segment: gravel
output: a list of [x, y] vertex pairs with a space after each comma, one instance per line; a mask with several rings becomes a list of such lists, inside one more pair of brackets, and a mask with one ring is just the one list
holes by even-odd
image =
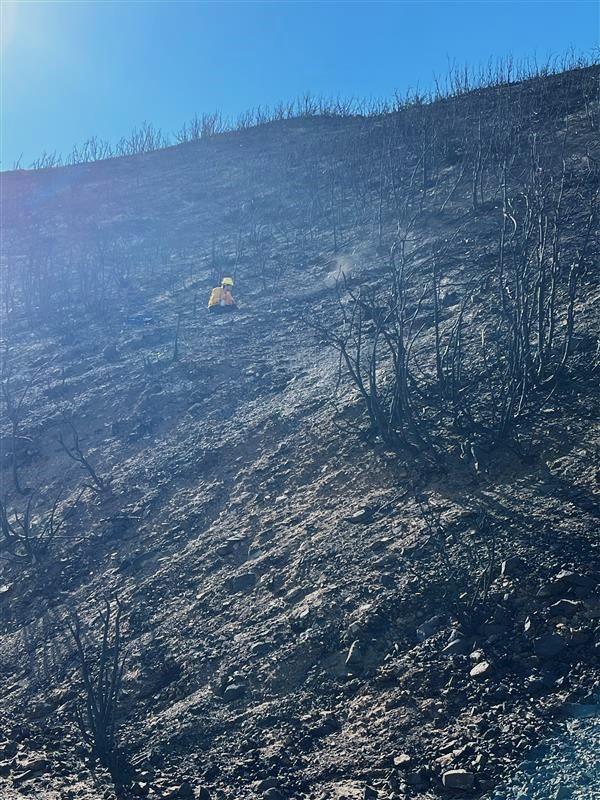
[[571, 709], [571, 718], [566, 721], [555, 735], [532, 751], [528, 760], [522, 763], [510, 783], [496, 790], [482, 800], [600, 800], [600, 706], [582, 706]]

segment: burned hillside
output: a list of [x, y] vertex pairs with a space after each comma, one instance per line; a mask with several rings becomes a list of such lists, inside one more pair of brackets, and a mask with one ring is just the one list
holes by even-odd
[[[0, 785], [3, 797], [312, 798], [414, 798], [483, 796], [498, 787], [568, 713], [598, 705], [600, 656], [600, 542], [598, 538], [599, 211], [598, 65], [477, 89], [404, 104], [384, 114], [311, 113], [191, 140], [169, 148], [64, 167], [2, 174], [2, 480], [0, 530]], [[207, 296], [224, 275], [232, 275], [238, 311], [214, 319], [206, 311]]]

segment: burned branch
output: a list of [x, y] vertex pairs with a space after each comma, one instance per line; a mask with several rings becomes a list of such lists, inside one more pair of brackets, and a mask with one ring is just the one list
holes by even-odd
[[68, 457], [76, 463], [87, 473], [92, 482], [85, 484], [85, 487], [97, 493], [105, 493], [109, 491], [109, 482], [105, 479], [98, 475], [85, 453], [80, 442], [79, 434], [75, 426], [71, 420], [65, 417], [64, 422], [68, 426], [71, 436], [71, 443], [66, 442], [62, 432], [59, 433], [58, 440], [61, 447]]
[[117, 732], [124, 670], [126, 659], [121, 630], [123, 606], [117, 597], [113, 605], [105, 598], [103, 610], [99, 612], [97, 623], [99, 630], [98, 639], [90, 644], [83, 633], [79, 615], [75, 612], [67, 622], [68, 628], [75, 647], [78, 670], [82, 685], [80, 702], [75, 708], [75, 719], [85, 743], [89, 746], [92, 759], [98, 761], [108, 770], [115, 785], [121, 786], [129, 782], [131, 769], [118, 743]]

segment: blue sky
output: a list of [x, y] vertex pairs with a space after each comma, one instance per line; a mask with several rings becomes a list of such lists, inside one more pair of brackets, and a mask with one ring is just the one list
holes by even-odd
[[249, 107], [295, 97], [307, 91], [324, 95], [387, 96], [411, 86], [429, 87], [434, 74], [445, 74], [449, 60], [475, 65], [511, 53], [516, 59], [537, 56], [538, 61], [571, 48], [588, 53], [599, 45], [599, 5], [597, 0], [474, 0], [470, 2], [334, 2], [251, 2], [187, 2], [115, 1], [1, 0], [1, 169], [9, 169], [22, 153], [24, 167], [44, 150], [64, 152], [93, 134], [113, 141], [146, 120], [170, 133], [196, 112], [218, 109], [233, 116]]

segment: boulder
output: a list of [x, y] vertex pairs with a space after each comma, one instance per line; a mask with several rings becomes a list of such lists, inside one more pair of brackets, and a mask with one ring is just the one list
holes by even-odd
[[466, 790], [471, 790], [474, 786], [474, 774], [464, 769], [455, 769], [444, 772], [442, 776], [442, 782], [444, 787], [449, 789]]

